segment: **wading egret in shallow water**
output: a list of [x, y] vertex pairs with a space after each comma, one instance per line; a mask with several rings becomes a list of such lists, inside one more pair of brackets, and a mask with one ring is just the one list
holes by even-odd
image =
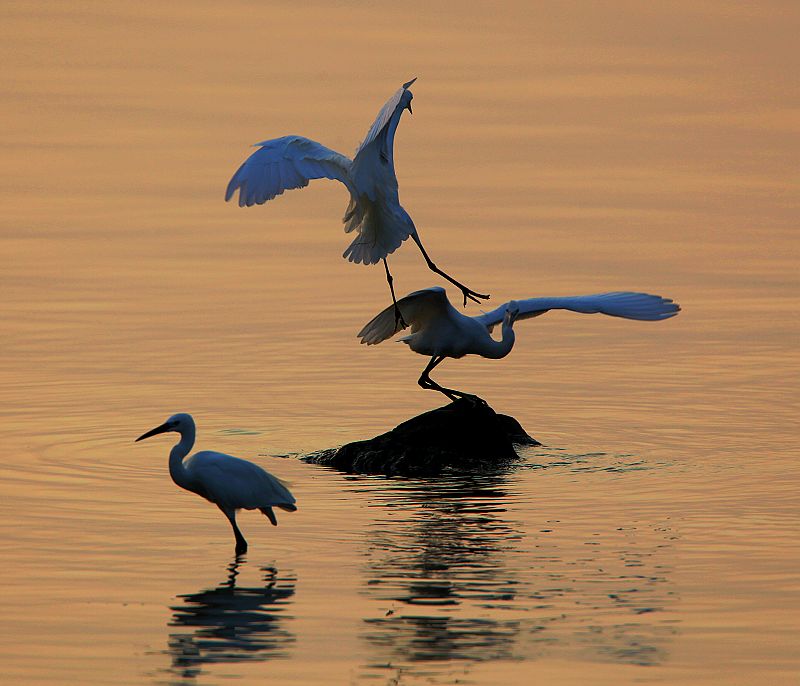
[[179, 487], [198, 494], [216, 505], [227, 517], [233, 529], [236, 541], [236, 555], [247, 552], [247, 543], [235, 521], [236, 511], [240, 509], [258, 509], [277, 527], [277, 520], [272, 508], [276, 507], [291, 512], [297, 510], [294, 497], [280, 480], [260, 467], [248, 461], [228, 455], [212, 451], [200, 451], [184, 462], [185, 458], [194, 445], [196, 429], [192, 415], [181, 413], [172, 416], [164, 423], [138, 437], [135, 442], [166, 432], [178, 432], [182, 439], [170, 450], [169, 469], [172, 479]]
[[393, 158], [394, 136], [404, 109], [411, 111], [412, 94], [409, 88], [416, 78], [399, 88], [382, 108], [352, 160], [306, 137], [290, 135], [255, 144], [261, 147], [242, 164], [228, 184], [225, 196], [226, 202], [239, 190], [239, 206], [248, 206], [265, 203], [287, 190], [306, 187], [311, 179], [326, 178], [341, 181], [350, 193], [350, 201], [344, 216], [345, 232], [356, 232], [356, 237], [342, 255], [351, 262], [369, 264], [383, 261], [393, 301], [395, 297], [393, 282], [386, 259], [409, 235], [418, 246], [429, 268], [455, 285], [462, 291], [465, 306], [468, 297], [475, 302], [490, 297], [471, 290], [438, 268], [431, 259], [422, 244], [414, 223], [399, 202], [398, 187]]
[[[583, 296], [543, 297], [509, 302], [487, 313], [473, 317], [463, 315], [452, 306], [443, 288], [434, 287], [410, 293], [396, 303], [404, 318], [411, 328], [411, 333], [399, 339], [417, 353], [432, 357], [417, 382], [422, 388], [436, 390], [453, 400], [459, 397], [478, 398], [473, 395], [441, 386], [430, 378], [429, 373], [447, 357], [458, 358], [472, 354], [494, 359], [504, 358], [511, 350], [515, 340], [513, 326], [516, 320], [538, 316], [552, 309], [562, 309], [589, 314], [598, 313], [635, 320], [657, 321], [675, 316], [680, 310], [679, 305], [659, 296], [629, 292], [615, 292]], [[366, 324], [358, 334], [362, 342], [370, 345], [379, 343], [389, 338], [398, 331], [392, 306], [383, 311]], [[493, 328], [502, 322], [502, 339], [498, 342], [490, 335]]]

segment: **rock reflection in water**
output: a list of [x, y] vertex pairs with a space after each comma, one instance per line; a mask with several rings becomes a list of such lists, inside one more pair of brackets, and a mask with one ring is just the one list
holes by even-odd
[[[480, 475], [427, 481], [393, 482], [391, 491], [372, 492], [393, 516], [375, 525], [369, 532], [370, 555], [368, 593], [387, 602], [387, 617], [365, 619], [369, 628], [365, 638], [381, 654], [376, 663], [402, 661], [487, 660], [513, 657], [515, 638], [521, 628], [517, 618], [501, 619], [492, 610], [502, 608], [515, 599], [518, 592], [516, 573], [504, 565], [504, 555], [522, 535], [514, 527], [501, 519], [506, 494], [503, 475]], [[478, 616], [465, 616], [451, 610], [468, 603]]]
[[523, 505], [524, 524], [507, 520], [507, 507], [518, 509], [513, 476], [494, 474], [407, 481], [359, 481], [382, 513], [367, 533], [368, 557], [366, 595], [383, 603], [378, 615], [365, 618], [365, 638], [373, 655], [362, 677], [383, 679], [387, 668], [428, 678], [488, 660], [531, 660], [560, 654], [561, 658], [646, 665], [662, 663], [675, 626], [668, 613], [673, 597], [668, 577], [671, 541], [676, 537], [669, 527], [657, 521], [603, 522], [588, 518], [567, 522], [547, 519]]
[[192, 679], [201, 673], [204, 664], [261, 661], [287, 657], [296, 637], [284, 627], [287, 617], [284, 610], [295, 590], [294, 579], [279, 575], [275, 568], [265, 567], [260, 570], [263, 574], [263, 585], [247, 587], [237, 586], [236, 580], [239, 573], [240, 562], [233, 562], [228, 567], [227, 579], [217, 587], [191, 594], [179, 596], [184, 604], [170, 607], [174, 614], [168, 626], [190, 629], [170, 634], [168, 651], [172, 659], [171, 673], [183, 679]]

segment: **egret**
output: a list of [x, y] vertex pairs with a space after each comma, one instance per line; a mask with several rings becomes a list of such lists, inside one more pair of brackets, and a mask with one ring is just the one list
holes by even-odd
[[393, 155], [395, 133], [403, 111], [407, 109], [412, 112], [411, 103], [413, 95], [409, 88], [415, 81], [416, 77], [398, 89], [383, 107], [358, 148], [353, 160], [308, 138], [292, 135], [256, 143], [259, 148], [238, 169], [228, 184], [225, 196], [226, 202], [239, 190], [239, 207], [265, 203], [287, 190], [306, 187], [311, 179], [326, 178], [342, 182], [351, 195], [343, 220], [347, 234], [356, 230], [356, 237], [343, 253], [343, 257], [354, 263], [372, 264], [383, 261], [392, 299], [396, 303], [392, 276], [388, 267], [387, 256], [393, 252], [410, 236], [418, 246], [429, 268], [455, 285], [462, 291], [465, 307], [468, 298], [475, 302], [490, 297], [471, 290], [438, 268], [425, 250], [412, 219], [400, 204]]
[[170, 417], [165, 422], [137, 438], [136, 442], [166, 432], [178, 432], [181, 440], [170, 450], [169, 469], [171, 477], [178, 486], [201, 496], [217, 506], [230, 521], [236, 541], [236, 556], [243, 554], [247, 551], [247, 543], [236, 523], [236, 511], [240, 509], [257, 509], [266, 516], [273, 525], [277, 527], [277, 520], [272, 508], [276, 507], [289, 512], [296, 511], [296, 500], [282, 481], [255, 464], [239, 458], [213, 451], [200, 451], [184, 462], [194, 444], [196, 431], [192, 415], [180, 413]]
[[[541, 297], [509, 302], [489, 312], [473, 317], [466, 316], [455, 309], [449, 301], [443, 288], [432, 287], [411, 293], [398, 301], [397, 306], [411, 328], [411, 333], [397, 340], [407, 344], [413, 352], [432, 357], [417, 382], [424, 389], [438, 390], [452, 400], [462, 397], [479, 400], [477, 396], [441, 386], [430, 378], [429, 373], [446, 358], [459, 358], [471, 354], [493, 359], [504, 358], [511, 350], [515, 341], [513, 326], [516, 320], [535, 317], [555, 308], [590, 314], [598, 313], [635, 320], [658, 321], [675, 316], [681, 308], [671, 300], [654, 295], [630, 292], [613, 292], [593, 295], [558, 297]], [[388, 339], [399, 330], [390, 307], [375, 316], [358, 334], [362, 344], [373, 345]], [[502, 322], [502, 339], [498, 342], [490, 335], [494, 327]]]

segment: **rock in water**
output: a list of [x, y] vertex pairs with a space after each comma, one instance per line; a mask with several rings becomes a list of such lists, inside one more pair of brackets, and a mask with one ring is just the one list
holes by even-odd
[[337, 449], [325, 450], [306, 457], [305, 461], [332, 467], [341, 471], [359, 473], [416, 476], [430, 476], [439, 474], [446, 470], [463, 471], [479, 471], [507, 465], [520, 459], [512, 445], [541, 445], [529, 436], [514, 418], [498, 414], [489, 406], [460, 399], [447, 405], [409, 419], [388, 432], [371, 439], [347, 444]]

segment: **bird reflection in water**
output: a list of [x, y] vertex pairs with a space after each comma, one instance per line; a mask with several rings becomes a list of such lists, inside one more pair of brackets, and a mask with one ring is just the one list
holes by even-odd
[[522, 536], [513, 526], [502, 519], [507, 494], [503, 474], [493, 474], [426, 481], [392, 482], [391, 490], [371, 491], [391, 513], [391, 517], [374, 525], [369, 534], [370, 556], [368, 594], [387, 602], [386, 616], [365, 620], [368, 626], [366, 639], [380, 654], [373, 667], [399, 660], [403, 662], [506, 659], [513, 657], [515, 638], [521, 624], [516, 618], [505, 618], [499, 611], [516, 598], [518, 583], [515, 572], [505, 567], [504, 556]]
[[183, 680], [192, 679], [201, 673], [204, 664], [262, 661], [288, 657], [290, 648], [296, 637], [284, 627], [287, 617], [283, 612], [295, 592], [295, 579], [279, 575], [277, 569], [270, 567], [262, 567], [263, 585], [244, 587], [236, 585], [240, 564], [238, 560], [228, 565], [227, 579], [217, 587], [181, 596], [183, 604], [171, 607], [174, 614], [168, 626], [190, 630], [172, 633], [169, 638], [168, 651], [172, 659], [171, 672]]

